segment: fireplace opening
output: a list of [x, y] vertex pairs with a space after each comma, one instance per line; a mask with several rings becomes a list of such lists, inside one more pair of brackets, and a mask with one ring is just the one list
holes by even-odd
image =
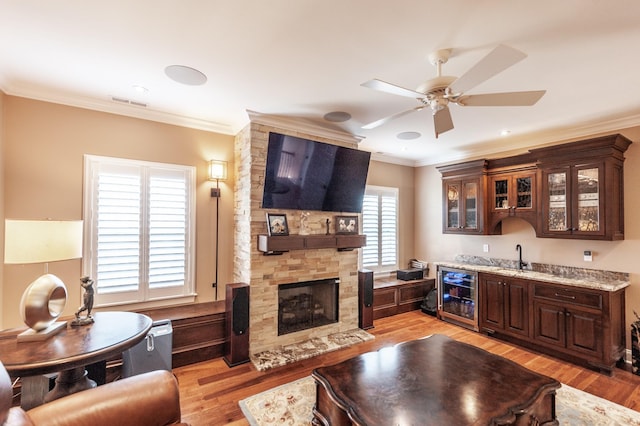
[[278, 335], [282, 335], [338, 322], [338, 300], [339, 278], [318, 280], [287, 284], [278, 285]]

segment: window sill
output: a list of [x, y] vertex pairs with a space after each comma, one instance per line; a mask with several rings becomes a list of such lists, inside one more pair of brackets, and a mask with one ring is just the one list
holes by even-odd
[[103, 311], [112, 311], [115, 306], [122, 310], [133, 311], [163, 307], [166, 307], [182, 305], [194, 303], [198, 293], [191, 294], [193, 295], [156, 299], [151, 301], [130, 303], [127, 302], [123, 303], [117, 303], [103, 304], [93, 309], [98, 312]]

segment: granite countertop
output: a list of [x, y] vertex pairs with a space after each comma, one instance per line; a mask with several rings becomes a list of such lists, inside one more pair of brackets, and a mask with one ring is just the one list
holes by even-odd
[[477, 272], [491, 273], [509, 277], [527, 279], [551, 283], [567, 285], [596, 290], [615, 291], [625, 288], [630, 285], [628, 274], [624, 273], [549, 265], [530, 263], [522, 271], [510, 266], [510, 260], [503, 264], [496, 259], [466, 257], [460, 260], [459, 256], [453, 261], [441, 261], [433, 262], [435, 265]]

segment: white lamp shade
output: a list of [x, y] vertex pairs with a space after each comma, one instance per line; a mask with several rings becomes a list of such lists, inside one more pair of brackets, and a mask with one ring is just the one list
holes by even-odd
[[225, 180], [227, 177], [227, 162], [219, 160], [211, 160], [209, 163], [209, 180]]
[[6, 219], [5, 224], [5, 264], [44, 263], [78, 258], [82, 257], [83, 221], [53, 221], [19, 220]]

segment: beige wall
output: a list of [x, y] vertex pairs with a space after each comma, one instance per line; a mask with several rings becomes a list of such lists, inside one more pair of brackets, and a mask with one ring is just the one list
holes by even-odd
[[[4, 188], [4, 109], [5, 94], [0, 90], [0, 188]], [[3, 276], [4, 272], [4, 264], [3, 260], [0, 264], [0, 307], [4, 312], [4, 290], [3, 292], [4, 284]], [[0, 224], [0, 258], [4, 260], [4, 226]], [[0, 196], [0, 218], [4, 218], [4, 196]], [[5, 328], [3, 319], [3, 315], [0, 315], [0, 330]], [[1, 193], [4, 195], [4, 189]]]
[[[526, 261], [623, 272], [630, 272], [631, 286], [627, 289], [626, 306], [626, 317], [629, 324], [635, 320], [633, 310], [640, 312], [640, 264], [638, 256], [640, 252], [640, 194], [637, 189], [640, 178], [640, 127], [618, 131], [634, 142], [625, 154], [624, 176], [625, 182], [625, 241], [589, 241], [565, 239], [536, 238], [533, 228], [526, 222], [516, 218], [503, 221], [502, 236], [469, 236], [442, 234], [442, 213], [441, 174], [432, 166], [416, 168], [416, 242], [415, 246], [416, 256], [430, 261], [451, 260], [458, 254], [485, 256], [507, 259], [516, 259], [515, 244], [521, 244], [523, 248], [523, 259]], [[594, 254], [593, 262], [583, 262], [583, 250], [592, 250]], [[490, 253], [483, 253], [482, 248], [483, 244], [489, 244]], [[435, 276], [435, 268], [431, 269], [431, 275]], [[626, 345], [630, 346], [630, 338]]]
[[[207, 160], [214, 158], [230, 161], [230, 179], [223, 183], [220, 204], [220, 266], [219, 281], [222, 285], [233, 281], [232, 250], [226, 249], [233, 245], [233, 137], [126, 117], [4, 95], [0, 91], [0, 171], [0, 188], [4, 189], [0, 203], [0, 218], [42, 219], [48, 217], [58, 219], [78, 219], [82, 217], [82, 186], [83, 154], [90, 154], [193, 165], [197, 167], [197, 268], [196, 273], [198, 301], [214, 301], [214, 241], [215, 199], [210, 198], [206, 172]], [[627, 292], [627, 323], [634, 322], [633, 310], [640, 310], [640, 263], [636, 263], [640, 247], [639, 195], [636, 188], [640, 178], [640, 127], [619, 131], [634, 142], [625, 154], [625, 240], [617, 242], [547, 239], [537, 238], [530, 225], [517, 219], [505, 220], [501, 236], [463, 236], [442, 234], [441, 177], [434, 166], [414, 168], [375, 161], [371, 162], [367, 184], [400, 188], [399, 259], [401, 268], [413, 257], [430, 261], [452, 259], [457, 253], [515, 259], [515, 244], [523, 245], [523, 257], [527, 261], [627, 272], [631, 274], [632, 285]], [[0, 329], [22, 325], [18, 309], [20, 298], [27, 285], [44, 271], [42, 265], [0, 265]], [[65, 314], [71, 314], [80, 302], [81, 295], [78, 278], [82, 275], [80, 260], [51, 264], [49, 270], [63, 279], [69, 288], [69, 301]], [[593, 263], [582, 262], [583, 250], [593, 250]], [[481, 252], [484, 243], [491, 245], [489, 254]], [[217, 298], [224, 299], [224, 289], [221, 285]], [[4, 241], [4, 227], [0, 226], [0, 240]]]
[[[99, 112], [5, 95], [3, 120], [4, 174], [4, 218], [29, 219], [41, 219], [48, 218], [64, 220], [82, 219], [83, 173], [83, 154], [89, 154], [195, 166], [197, 170], [196, 221], [196, 289], [199, 301], [213, 301], [215, 290], [210, 286], [215, 277], [214, 261], [215, 199], [210, 197], [211, 182], [207, 181], [207, 162], [213, 158], [229, 161], [229, 180], [221, 183], [222, 195], [220, 202], [220, 264], [218, 297], [224, 298], [224, 285], [232, 280], [233, 211], [233, 137], [224, 135]], [[2, 328], [22, 326], [18, 307], [21, 296], [27, 285], [44, 272], [43, 265], [5, 265], [2, 284]], [[72, 314], [82, 302], [79, 280], [83, 273], [80, 259], [49, 264], [49, 271], [62, 279], [67, 284], [69, 299], [64, 315]]]
[[399, 269], [407, 268], [409, 260], [416, 257], [414, 254], [415, 235], [414, 230], [414, 217], [415, 211], [414, 204], [415, 182], [415, 168], [376, 161], [371, 161], [367, 181], [367, 185], [383, 186], [399, 188], [399, 211], [398, 226], [399, 230], [398, 245], [398, 249]]

